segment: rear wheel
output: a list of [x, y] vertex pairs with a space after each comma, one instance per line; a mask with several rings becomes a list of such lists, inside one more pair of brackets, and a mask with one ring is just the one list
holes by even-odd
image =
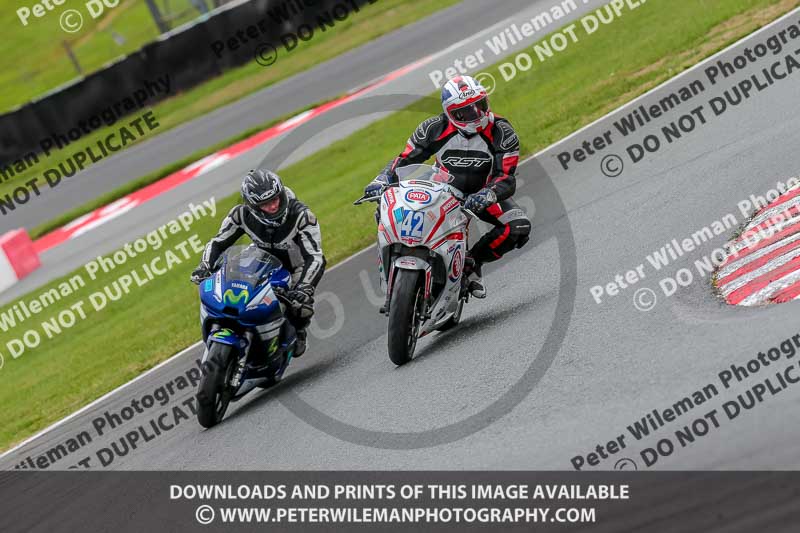
[[197, 393], [197, 413], [198, 421], [204, 428], [210, 428], [221, 422], [229, 405], [233, 394], [229, 386], [236, 364], [235, 352], [233, 346], [217, 343], [212, 343], [199, 385]]
[[398, 270], [392, 291], [389, 314], [388, 337], [388, 346], [389, 356], [392, 362], [399, 366], [410, 361], [415, 350], [420, 324], [419, 314], [423, 305], [423, 296], [420, 271], [404, 270]]

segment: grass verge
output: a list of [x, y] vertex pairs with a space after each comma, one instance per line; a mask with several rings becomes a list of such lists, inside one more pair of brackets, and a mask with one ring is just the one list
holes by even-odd
[[[0, 22], [5, 31], [0, 43], [0, 84], [4, 89], [0, 94], [0, 110], [6, 110], [43, 94], [79, 76], [65, 49], [65, 45], [69, 46], [84, 74], [88, 74], [101, 68], [105, 64], [123, 55], [133, 53], [146, 43], [155, 40], [159, 34], [145, 0], [128, 0], [106, 10], [96, 19], [88, 16], [85, 6], [87, 0], [65, 0], [61, 7], [53, 3], [54, 10], [40, 17], [30, 14], [24, 26], [16, 11], [24, 6], [33, 9], [33, 3], [26, 3], [15, 0], [0, 0]], [[83, 14], [83, 26], [78, 32], [70, 34], [60, 28], [60, 15], [67, 8], [76, 9]], [[196, 18], [200, 13], [187, 4], [188, 9], [181, 9], [181, 16], [172, 22], [173, 27]]]
[[[168, 130], [275, 83], [299, 73], [401, 27], [410, 24], [459, 1], [455, 0], [380, 0], [348, 18], [325, 32], [318, 32], [310, 41], [303, 41], [288, 54], [281, 48], [277, 62], [266, 68], [253, 61], [231, 70], [192, 89], [161, 102], [151, 108], [160, 126], [153, 134], [160, 135]], [[0, 196], [4, 196], [33, 177], [40, 176], [45, 169], [55, 167], [67, 159], [76, 149], [92, 145], [145, 111], [140, 110], [110, 127], [103, 127], [81, 138], [71, 145], [53, 153], [48, 157], [38, 157], [40, 161], [0, 184]], [[150, 139], [151, 134], [141, 139]]]
[[[704, 3], [651, 0], [641, 8], [501, 87], [492, 97], [493, 109], [512, 120], [523, 142], [524, 154], [531, 154], [606, 113], [612, 107], [628, 101], [797, 5], [784, 0], [730, 0]], [[196, 291], [186, 281], [198, 255], [180, 262], [166, 274], [97, 312], [89, 308], [88, 316], [69, 330], [14, 359], [8, 356], [6, 341], [43, 322], [132, 270], [141, 271], [143, 264], [166, 252], [163, 248], [147, 251], [51, 307], [24, 324], [2, 334], [0, 350], [7, 359], [0, 373], [0, 402], [4, 407], [0, 429], [0, 448], [6, 448], [132, 378], [198, 339]], [[404, 110], [371, 125], [355, 135], [370, 139], [369, 151], [351, 139], [342, 140], [281, 172], [286, 180], [317, 213], [323, 229], [325, 251], [332, 265], [375, 240], [372, 210], [352, 208], [349, 203], [360, 194], [364, 184], [383, 164], [400, 150], [406, 137], [426, 114], [439, 112], [434, 98], [427, 109]], [[170, 249], [193, 233], [205, 241], [216, 231], [221, 214], [238, 200], [234, 194], [219, 200], [217, 216], [200, 219], [189, 231], [172, 236], [164, 247]], [[29, 299], [64, 280], [59, 280], [25, 298]]]

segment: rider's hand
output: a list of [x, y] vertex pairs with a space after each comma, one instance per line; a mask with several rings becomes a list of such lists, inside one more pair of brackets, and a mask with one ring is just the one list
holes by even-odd
[[365, 187], [364, 192], [364, 198], [371, 198], [379, 196], [383, 190], [386, 185], [386, 181], [380, 181], [376, 178]]
[[464, 205], [464, 209], [468, 210], [476, 214], [479, 214], [489, 207], [497, 202], [496, 194], [492, 190], [484, 188], [477, 192], [468, 196]]
[[289, 291], [286, 295], [293, 312], [298, 318], [310, 318], [314, 313], [314, 286], [309, 284], [300, 283]]
[[191, 282], [198, 285], [204, 280], [210, 277], [212, 274], [206, 266], [201, 264], [200, 266], [193, 271], [190, 278]]

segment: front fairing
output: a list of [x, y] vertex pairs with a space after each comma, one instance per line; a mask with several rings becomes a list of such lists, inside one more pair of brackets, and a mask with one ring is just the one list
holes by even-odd
[[287, 288], [292, 276], [279, 262], [259, 264], [247, 271], [243, 269], [241, 264], [231, 264], [231, 262], [241, 259], [242, 255], [229, 254], [224, 259], [215, 274], [201, 284], [199, 288], [203, 319], [214, 318], [234, 321], [246, 327], [254, 327], [276, 320], [282, 316], [282, 309], [273, 289], [275, 287]]
[[419, 180], [401, 181], [398, 186], [387, 189], [382, 198], [379, 231], [379, 239], [381, 246], [397, 243], [410, 247], [424, 246], [430, 249], [435, 248], [441, 239], [455, 232], [463, 232], [467, 222], [466, 217], [459, 208], [460, 203], [449, 185]]

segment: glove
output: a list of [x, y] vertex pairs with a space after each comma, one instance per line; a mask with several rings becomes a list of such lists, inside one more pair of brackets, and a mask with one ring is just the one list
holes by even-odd
[[489, 189], [483, 188], [479, 192], [469, 195], [467, 198], [464, 205], [464, 209], [468, 210], [476, 214], [479, 214], [489, 207], [497, 202], [497, 198], [495, 192]]
[[314, 313], [314, 293], [315, 289], [313, 285], [301, 283], [288, 292], [286, 296], [293, 314], [299, 318], [310, 318]]
[[377, 178], [365, 186], [364, 193], [365, 198], [371, 198], [379, 196], [383, 190], [386, 185], [386, 181], [381, 181]]
[[202, 264], [192, 272], [190, 279], [192, 283], [198, 285], [204, 280], [211, 277], [212, 273], [210, 271], [205, 265]]

